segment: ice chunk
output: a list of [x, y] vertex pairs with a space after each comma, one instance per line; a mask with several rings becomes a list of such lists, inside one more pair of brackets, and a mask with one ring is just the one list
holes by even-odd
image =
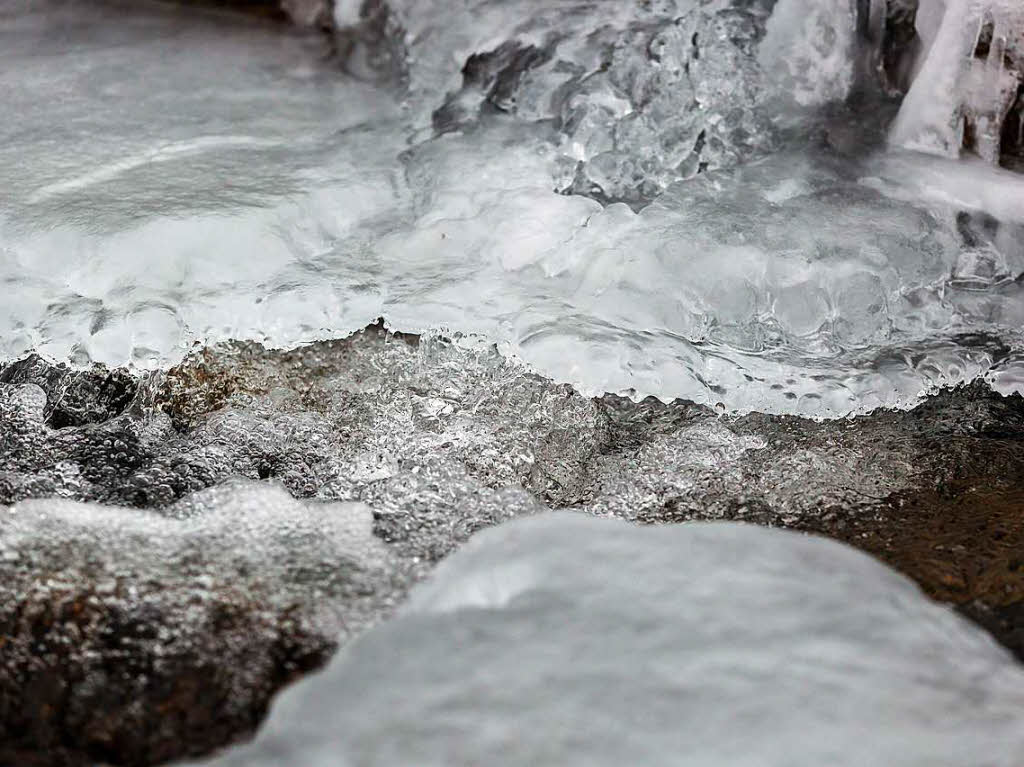
[[[422, 3], [393, 3], [407, 31], [406, 42], [411, 61], [410, 88], [414, 119], [439, 131], [456, 131], [493, 109], [532, 121], [550, 121], [559, 132], [562, 170], [557, 181], [559, 188], [607, 200], [625, 200], [635, 204], [652, 198], [672, 181], [760, 156], [778, 145], [779, 135], [772, 119], [780, 116], [773, 104], [777, 89], [791, 89], [790, 83], [767, 80], [757, 59], [771, 4], [723, 0], [634, 4], [476, 0], [453, 12], [448, 6], [433, 11]], [[824, 45], [837, 60], [848, 52], [817, 40], [828, 33], [813, 26], [797, 40], [778, 41], [775, 47]], [[844, 96], [843, 86], [826, 87], [814, 104]], [[442, 13], [447, 20], [443, 26], [430, 21]]]
[[913, 584], [859, 552], [823, 539], [737, 524], [696, 524], [644, 530], [613, 521], [558, 514], [518, 521], [482, 533], [439, 567], [432, 580], [417, 589], [402, 616], [366, 635], [320, 674], [283, 693], [254, 743], [229, 752], [209, 765], [388, 765], [711, 765], [927, 765], [1015, 767], [1024, 748], [1024, 671], [984, 633], [924, 597]]

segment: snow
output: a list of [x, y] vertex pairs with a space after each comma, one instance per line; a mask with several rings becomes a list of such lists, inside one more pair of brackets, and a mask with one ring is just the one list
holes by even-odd
[[828, 540], [759, 527], [718, 523], [649, 528], [571, 514], [546, 514], [483, 531], [437, 568], [397, 618], [367, 634], [334, 660], [325, 671], [282, 693], [256, 740], [204, 763], [211, 766], [303, 764], [307, 767], [435, 765], [613, 765], [904, 766], [960, 767], [965, 764], [1014, 767], [1024, 749], [1024, 671], [982, 631], [923, 596], [913, 584], [865, 555]]

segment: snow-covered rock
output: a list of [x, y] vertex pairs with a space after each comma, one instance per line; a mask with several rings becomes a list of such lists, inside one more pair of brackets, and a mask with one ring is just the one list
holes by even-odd
[[254, 742], [206, 763], [213, 767], [340, 766], [423, 767], [559, 765], [747, 765], [760, 767], [949, 766], [1016, 767], [1024, 750], [1024, 670], [980, 631], [924, 597], [913, 584], [862, 554], [828, 540], [750, 526], [711, 523], [643, 530], [618, 522], [565, 514], [524, 519], [482, 533], [439, 567], [433, 579], [417, 589], [400, 617], [366, 635], [321, 673], [286, 691], [274, 704], [269, 721]]

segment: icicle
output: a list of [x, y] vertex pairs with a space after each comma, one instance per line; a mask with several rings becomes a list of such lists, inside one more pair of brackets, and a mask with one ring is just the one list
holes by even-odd
[[890, 136], [893, 143], [910, 148], [956, 157], [964, 150], [973, 151], [991, 163], [999, 163], [1002, 127], [1015, 101], [1020, 83], [1024, 78], [1024, 6], [1015, 0], [921, 0], [915, 25], [926, 52]]

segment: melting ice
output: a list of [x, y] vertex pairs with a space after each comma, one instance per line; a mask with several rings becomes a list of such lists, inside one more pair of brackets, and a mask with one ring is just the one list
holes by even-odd
[[[733, 409], [832, 415], [912, 402], [932, 387], [986, 375], [1004, 391], [1022, 387], [1021, 328], [1024, 321], [1024, 179], [989, 163], [942, 161], [883, 146], [877, 112], [855, 115], [837, 106], [858, 81], [856, 14], [852, 3], [669, 2], [640, 5], [477, 1], [443, 14], [420, 4], [392, 3], [409, 62], [400, 88], [345, 75], [322, 41], [243, 21], [101, 4], [8, 2], [0, 7], [0, 82], [9, 115], [0, 129], [0, 260], [8, 300], [0, 311], [0, 355], [10, 358], [34, 349], [59, 359], [152, 367], [176, 361], [193, 342], [252, 337], [280, 346], [345, 334], [383, 315], [395, 329], [458, 333], [492, 342], [544, 374], [590, 391], [687, 398]], [[894, 135], [919, 148], [943, 105], [923, 94], [941, 83], [935, 43], [923, 58]], [[1016, 24], [1009, 12], [997, 17], [980, 77], [1001, 66], [994, 92], [1004, 94]], [[953, 2], [920, 16], [926, 43], [978, 4]]]

